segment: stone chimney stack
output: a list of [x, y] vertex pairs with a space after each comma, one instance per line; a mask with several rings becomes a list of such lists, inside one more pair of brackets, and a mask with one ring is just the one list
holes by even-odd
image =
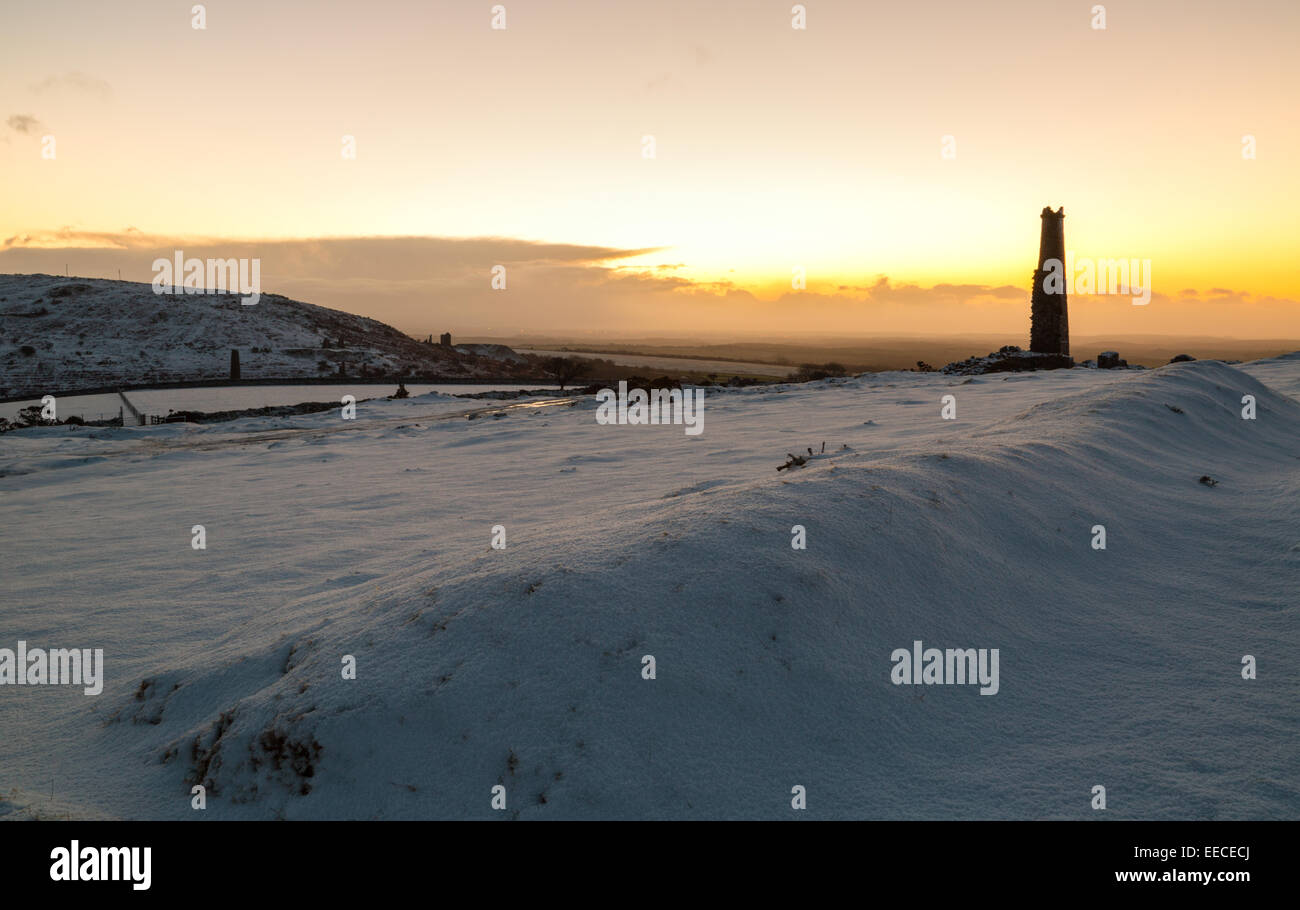
[[[1032, 352], [1069, 355], [1069, 342], [1067, 295], [1066, 290], [1070, 277], [1065, 273], [1064, 214], [1063, 207], [1054, 212], [1046, 206], [1040, 215], [1042, 219], [1038, 267], [1034, 274], [1031, 301], [1031, 331], [1030, 348]], [[1050, 260], [1056, 261], [1049, 267]]]

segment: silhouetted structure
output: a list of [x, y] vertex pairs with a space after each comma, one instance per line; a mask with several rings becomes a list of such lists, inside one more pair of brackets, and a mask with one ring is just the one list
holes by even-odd
[[[1063, 221], [1064, 216], [1063, 207], [1055, 212], [1046, 206], [1040, 215], [1042, 219], [1038, 267], [1034, 273], [1031, 300], [1031, 327], [1030, 352], [1069, 355], [1069, 336], [1066, 286], [1069, 278], [1065, 273], [1065, 251]], [[1049, 290], [1044, 286], [1049, 273], [1048, 262], [1055, 259], [1054, 269], [1060, 280], [1060, 286]]]
[[240, 364], [239, 353], [237, 349], [232, 349], [230, 357], [230, 380], [238, 380], [241, 378], [240, 373]]
[[445, 347], [451, 347], [451, 333], [443, 333], [440, 337], [440, 344]]

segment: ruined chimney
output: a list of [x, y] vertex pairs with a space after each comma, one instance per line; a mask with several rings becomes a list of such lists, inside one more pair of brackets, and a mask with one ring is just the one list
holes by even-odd
[[1031, 300], [1031, 331], [1030, 348], [1032, 352], [1069, 355], [1067, 288], [1069, 277], [1065, 272], [1064, 215], [1063, 207], [1054, 212], [1046, 206], [1040, 214], [1042, 219], [1038, 267], [1034, 273]]
[[240, 380], [240, 361], [238, 349], [232, 349], [230, 356], [230, 380]]

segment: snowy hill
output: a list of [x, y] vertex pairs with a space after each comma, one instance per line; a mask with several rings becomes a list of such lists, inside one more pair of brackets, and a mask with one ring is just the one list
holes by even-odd
[[494, 344], [480, 343], [455, 345], [454, 349], [460, 353], [489, 359], [521, 364], [526, 363], [526, 359], [508, 346], [500, 344]]
[[366, 370], [385, 376], [413, 373], [451, 378], [499, 378], [524, 361], [508, 349], [483, 353], [424, 344], [376, 320], [264, 293], [257, 305], [245, 306], [235, 294], [155, 294], [150, 284], [44, 275], [0, 275], [0, 397], [21, 397], [100, 387], [229, 377], [230, 349], [240, 350], [241, 378], [299, 378], [332, 375], [342, 366], [352, 376]]
[[[0, 787], [13, 813], [37, 814], [46, 793], [76, 814], [189, 819], [192, 782], [208, 786], [207, 818], [792, 817], [791, 787], [806, 786], [809, 818], [1299, 818], [1300, 647], [1300, 356], [1235, 366], [1201, 360], [1140, 373], [1083, 369], [972, 378], [893, 372], [813, 384], [708, 392], [704, 430], [597, 425], [594, 402], [505, 408], [465, 421], [466, 402], [434, 396], [369, 404], [346, 423], [335, 413], [217, 425], [108, 429], [33, 428], [0, 437], [0, 510], [7, 582], [0, 598], [1, 642], [105, 648], [107, 679], [99, 697], [53, 687], [0, 690]], [[920, 639], [927, 647], [1000, 649], [1000, 691], [984, 697], [971, 685], [893, 685], [891, 653]], [[807, 466], [777, 473], [776, 465], [812, 446]], [[957, 420], [939, 419], [943, 395], [956, 396]], [[1096, 784], [1109, 792], [1106, 812], [1089, 808]], [[1259, 679], [1242, 679], [1242, 656], [1258, 659]], [[207, 550], [190, 548], [194, 524], [206, 526]], [[489, 807], [496, 784], [507, 788], [506, 812]], [[807, 528], [807, 550], [791, 549], [794, 524]], [[493, 525], [506, 527], [507, 549], [490, 548]], [[1255, 396], [1256, 420], [1241, 419], [1244, 395]], [[655, 657], [656, 679], [642, 678], [643, 656]], [[341, 676], [346, 655], [356, 658], [356, 680]], [[1106, 527], [1106, 550], [1094, 549], [1095, 525]]]

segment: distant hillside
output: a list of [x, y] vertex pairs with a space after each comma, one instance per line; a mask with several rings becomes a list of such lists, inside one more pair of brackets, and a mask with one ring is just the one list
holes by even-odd
[[150, 284], [98, 279], [0, 274], [0, 397], [32, 396], [96, 387], [228, 378], [231, 349], [239, 349], [242, 379], [299, 379], [337, 374], [341, 365], [349, 376], [415, 375], [451, 379], [497, 379], [526, 373], [525, 359], [500, 345], [465, 345], [451, 348], [422, 343], [379, 321], [266, 293], [256, 305], [244, 306], [236, 294], [155, 294]]
[[[581, 336], [545, 335], [510, 336], [494, 339], [522, 350], [542, 349], [603, 355], [620, 355], [620, 363], [631, 357], [669, 357], [771, 364], [779, 374], [805, 363], [839, 362], [852, 372], [912, 369], [919, 360], [938, 366], [1013, 344], [1027, 348], [1028, 334], [1013, 333], [916, 336], [792, 336], [785, 339], [710, 341], [701, 338], [603, 337], [598, 340]], [[1198, 358], [1250, 361], [1276, 356], [1300, 349], [1300, 338], [1243, 339], [1197, 336], [1119, 335], [1087, 335], [1076, 333], [1071, 337], [1071, 349], [1077, 361], [1096, 358], [1101, 351], [1116, 350], [1131, 364], [1155, 367], [1166, 364], [1177, 354], [1186, 353]]]

